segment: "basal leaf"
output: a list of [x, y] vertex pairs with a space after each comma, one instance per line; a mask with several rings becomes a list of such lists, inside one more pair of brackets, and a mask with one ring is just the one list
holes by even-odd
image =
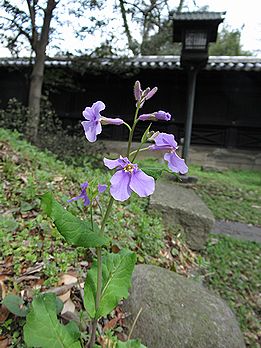
[[27, 316], [24, 328], [24, 338], [25, 342], [28, 347], [57, 348], [82, 348], [79, 340], [80, 334], [79, 330], [76, 324], [73, 322], [65, 326], [58, 321], [56, 313], [56, 296], [49, 292], [48, 294], [40, 295], [34, 298], [31, 308]]
[[109, 314], [117, 305], [120, 300], [128, 297], [128, 290], [131, 285], [131, 277], [136, 261], [136, 254], [126, 250], [121, 250], [121, 252], [117, 254], [106, 254], [102, 259], [102, 291], [99, 308], [95, 312], [95, 302], [97, 286], [97, 262], [94, 262], [90, 270], [88, 271], [84, 290], [84, 302], [85, 308], [91, 318], [98, 318]]
[[17, 316], [24, 317], [27, 315], [28, 309], [28, 308], [23, 306], [24, 302], [22, 298], [19, 296], [11, 294], [9, 294], [3, 299], [2, 303], [9, 311]]
[[93, 247], [100, 247], [108, 243], [108, 238], [104, 236], [99, 235], [99, 226], [95, 223], [91, 224], [91, 223], [87, 221], [83, 221], [72, 214], [65, 209], [55, 200], [50, 192], [48, 192], [42, 196], [42, 207], [44, 211], [53, 221], [59, 232], [66, 240], [70, 244], [74, 245], [88, 248]]

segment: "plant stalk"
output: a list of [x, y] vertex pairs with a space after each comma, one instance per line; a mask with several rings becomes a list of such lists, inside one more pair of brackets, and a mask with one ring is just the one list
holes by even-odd
[[[96, 247], [97, 259], [97, 282], [96, 299], [95, 304], [96, 314], [99, 307], [100, 303], [102, 288], [102, 256], [101, 247], [97, 248]], [[112, 206], [115, 199], [111, 196], [101, 225], [100, 234], [103, 235], [107, 220], [111, 211]], [[91, 332], [91, 336], [88, 344], [88, 348], [92, 348], [94, 346], [96, 338], [96, 332], [98, 320], [99, 319], [95, 317], [92, 321]]]
[[129, 158], [131, 146], [134, 132], [137, 122], [137, 118], [140, 106], [138, 105], [136, 109], [135, 115], [134, 118], [133, 125], [130, 132], [129, 136], [127, 152], [127, 155], [125, 156]]

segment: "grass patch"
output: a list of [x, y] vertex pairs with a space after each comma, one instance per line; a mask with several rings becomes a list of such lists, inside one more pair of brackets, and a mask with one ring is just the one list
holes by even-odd
[[[192, 185], [191, 188], [195, 190], [212, 212], [214, 216], [217, 220], [226, 220], [239, 222], [261, 226], [261, 171], [239, 170], [227, 170], [223, 172], [210, 172], [202, 171], [200, 166], [196, 165], [189, 165], [189, 175], [198, 177], [198, 182]], [[150, 158], [140, 161], [140, 164], [146, 166], [156, 166], [167, 169], [167, 165], [160, 162], [153, 158]]]
[[235, 170], [228, 170], [221, 173], [215, 172], [205, 172], [201, 170], [199, 166], [193, 165], [190, 168], [190, 174], [198, 177], [198, 181], [194, 187], [197, 192], [212, 211], [216, 219], [221, 220], [227, 220], [234, 221], [256, 225], [261, 225], [261, 171]]
[[[41, 212], [39, 195], [51, 189], [57, 199], [73, 213], [84, 217], [83, 205], [79, 202], [68, 204], [67, 199], [79, 193], [80, 183], [90, 179], [97, 183], [109, 183], [111, 173], [104, 168], [93, 168], [90, 164], [92, 157], [86, 157], [83, 167], [68, 165], [48, 152], [41, 151], [20, 139], [19, 134], [0, 129], [0, 171], [3, 185], [0, 190], [1, 209], [0, 226], [0, 256], [4, 262], [0, 264], [0, 273], [8, 275], [5, 282], [8, 291], [13, 290], [18, 293], [24, 288], [32, 296], [32, 288], [55, 286], [61, 273], [72, 271], [84, 278], [90, 259], [90, 254], [81, 248], [73, 248], [66, 244], [51, 223]], [[258, 305], [257, 292], [261, 282], [258, 270], [258, 261], [260, 264], [260, 245], [253, 243], [239, 242], [227, 237], [217, 236], [215, 240], [211, 239], [204, 254], [198, 256], [198, 264], [204, 265], [207, 275], [206, 280], [208, 285], [221, 295], [235, 311], [249, 346], [256, 347], [258, 331], [257, 325]], [[194, 263], [195, 256], [187, 250], [185, 245], [179, 240], [174, 245], [160, 217], [147, 211], [148, 200], [137, 198], [134, 194], [131, 200], [123, 204], [115, 203], [110, 219], [107, 231], [113, 239], [111, 248], [115, 250], [127, 247], [136, 252], [139, 261], [163, 266], [185, 274], [187, 265]], [[257, 207], [261, 205], [260, 173], [241, 171], [229, 171], [222, 173], [203, 173], [198, 166], [191, 166], [190, 173], [199, 177], [199, 181], [193, 187], [201, 196], [217, 218], [253, 223], [261, 225], [261, 215]], [[0, 330], [0, 335], [10, 333], [14, 346], [23, 347], [17, 321], [13, 323], [9, 318]], [[22, 277], [30, 267], [42, 264], [39, 279], [20, 281]], [[161, 166], [154, 160], [145, 160], [146, 164]], [[106, 203], [106, 194], [101, 199], [101, 204]], [[100, 219], [98, 210], [95, 218]]]
[[205, 251], [203, 255], [206, 261], [206, 277], [205, 275], [206, 284], [223, 298], [235, 312], [241, 328], [244, 334], [245, 340], [248, 346], [258, 348], [259, 346], [258, 342], [261, 338], [260, 325], [260, 312], [261, 270], [261, 245], [253, 242], [240, 241], [224, 236], [213, 236], [210, 239]]

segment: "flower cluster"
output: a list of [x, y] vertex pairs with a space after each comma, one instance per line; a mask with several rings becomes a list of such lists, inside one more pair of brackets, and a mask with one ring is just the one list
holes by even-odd
[[[150, 113], [138, 115], [138, 111], [144, 104], [148, 100], [157, 92], [157, 87], [151, 88], [141, 89], [140, 81], [136, 81], [134, 88], [134, 95], [136, 102], [137, 111], [132, 128], [120, 118], [106, 118], [99, 113], [105, 109], [105, 104], [101, 101], [97, 101], [90, 107], [86, 107], [82, 114], [86, 120], [81, 122], [83, 126], [86, 137], [88, 141], [92, 142], [96, 141], [97, 137], [102, 131], [102, 125], [126, 125], [130, 132], [130, 137], [128, 151], [127, 155], [114, 160], [110, 159], [104, 158], [104, 165], [110, 169], [117, 170], [111, 178], [110, 194], [115, 200], [124, 201], [128, 199], [133, 191], [141, 197], [145, 197], [151, 195], [155, 189], [155, 183], [154, 178], [148, 175], [141, 170], [136, 163], [132, 163], [130, 159], [130, 146], [135, 126], [138, 121], [169, 121], [171, 118], [171, 114], [161, 110]], [[164, 152], [164, 159], [167, 161], [169, 170], [175, 173], [179, 173], [183, 174], [187, 173], [188, 168], [183, 159], [177, 155], [178, 146], [175, 140], [174, 135], [165, 133], [153, 132], [153, 136], [149, 138], [155, 142], [146, 148], [137, 150], [134, 159], [140, 150], [160, 151]], [[85, 206], [89, 205], [91, 201], [87, 194], [88, 182], [81, 184], [81, 194], [69, 200], [69, 202], [80, 199], [83, 199]], [[106, 190], [106, 185], [98, 185], [98, 192], [100, 193]], [[146, 135], [151, 132], [147, 131]], [[149, 140], [148, 136], [145, 140]]]
[[[75, 201], [80, 199], [84, 200], [83, 201], [84, 206], [89, 206], [92, 202], [93, 204], [93, 199], [92, 197], [90, 198], [87, 192], [87, 191], [89, 184], [87, 181], [82, 184], [81, 185], [81, 194], [66, 201], [69, 202]], [[97, 188], [97, 192], [94, 193], [94, 199], [97, 200], [98, 198], [99, 193], [102, 193], [107, 189], [107, 185], [105, 184], [98, 184]], [[93, 197], [93, 192], [92, 195]]]

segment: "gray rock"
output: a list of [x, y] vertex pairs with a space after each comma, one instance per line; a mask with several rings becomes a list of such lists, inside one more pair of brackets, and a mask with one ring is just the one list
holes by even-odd
[[254, 241], [260, 243], [261, 243], [261, 227], [246, 224], [238, 222], [225, 221], [221, 220], [222, 221], [216, 221], [216, 222], [211, 232], [211, 233], [218, 234], [222, 234], [230, 236], [234, 238], [243, 240]]
[[207, 164], [202, 166], [201, 165], [201, 170], [207, 172], [214, 172], [223, 173], [223, 172], [228, 170], [228, 168], [227, 167], [217, 166]]
[[162, 214], [164, 223], [169, 227], [175, 227], [177, 224], [183, 227], [187, 243], [191, 249], [196, 250], [202, 249], [207, 240], [208, 235], [214, 224], [215, 220], [213, 214], [192, 189], [185, 188], [184, 186], [171, 182], [157, 181], [155, 192], [150, 199], [150, 208], [157, 211]]
[[195, 281], [183, 277], [173, 272], [159, 267], [147, 265], [140, 265], [136, 267], [133, 275], [131, 292], [129, 298], [123, 304], [123, 310], [131, 314], [126, 321], [127, 326], [129, 330], [141, 307], [143, 309], [137, 321], [132, 334], [131, 338], [140, 338], [143, 344], [150, 348], [244, 348], [245, 346], [242, 334], [233, 313], [223, 301]]

